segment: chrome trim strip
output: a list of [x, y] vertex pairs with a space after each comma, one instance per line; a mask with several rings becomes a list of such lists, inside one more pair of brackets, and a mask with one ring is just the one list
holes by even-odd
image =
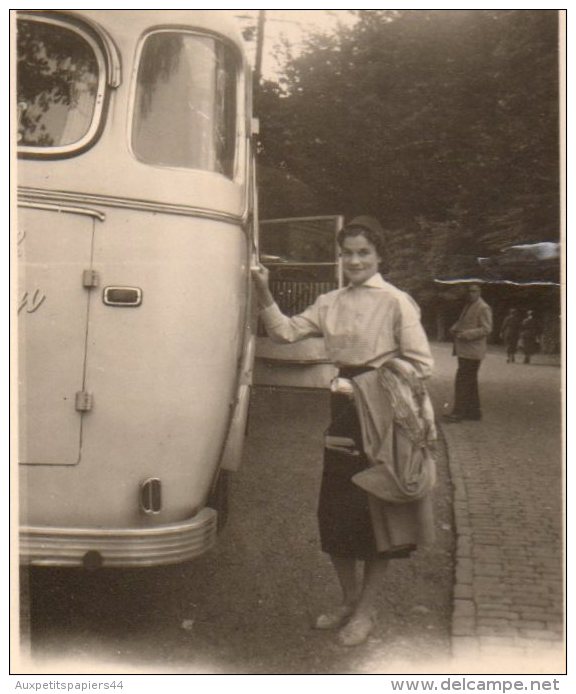
[[181, 562], [202, 555], [215, 544], [217, 527], [217, 511], [206, 506], [196, 516], [183, 522], [166, 525], [137, 528], [70, 528], [23, 526], [20, 533], [20, 559], [23, 564], [50, 566], [83, 566], [83, 556], [89, 551], [95, 551], [102, 555], [103, 567], [121, 567], [154, 566]]
[[134, 198], [126, 198], [95, 194], [68, 193], [63, 191], [49, 191], [31, 188], [20, 188], [19, 193], [20, 199], [26, 202], [51, 201], [55, 203], [62, 202], [81, 204], [98, 204], [112, 207], [142, 211], [197, 217], [219, 221], [235, 225], [243, 225], [246, 221], [248, 215], [238, 215], [185, 205], [173, 204], [142, 200]]
[[21, 207], [54, 211], [60, 213], [82, 214], [96, 218], [100, 221], [105, 221], [105, 214], [96, 210], [58, 205], [45, 203], [43, 204], [24, 201], [19, 201], [18, 204]]

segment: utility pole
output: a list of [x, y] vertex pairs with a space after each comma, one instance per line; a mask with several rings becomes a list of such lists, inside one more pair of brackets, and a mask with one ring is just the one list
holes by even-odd
[[254, 80], [254, 85], [259, 85], [262, 71], [262, 60], [264, 41], [266, 14], [266, 10], [259, 10], [258, 14], [257, 33], [257, 39], [256, 56]]

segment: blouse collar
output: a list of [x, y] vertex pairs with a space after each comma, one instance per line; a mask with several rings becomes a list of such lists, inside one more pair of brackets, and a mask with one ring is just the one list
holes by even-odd
[[[371, 277], [359, 286], [364, 287], [385, 289], [388, 285], [388, 284], [383, 278], [380, 273], [377, 272]], [[355, 286], [350, 283], [346, 288], [352, 288]]]

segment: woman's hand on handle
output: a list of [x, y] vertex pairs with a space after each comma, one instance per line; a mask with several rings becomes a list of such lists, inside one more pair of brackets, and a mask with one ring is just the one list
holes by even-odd
[[251, 266], [251, 274], [254, 281], [257, 287], [268, 288], [269, 286], [269, 270], [264, 266], [260, 263], [256, 263]]
[[270, 291], [269, 284], [269, 271], [266, 267], [259, 263], [253, 265], [251, 268], [251, 274], [257, 293], [259, 302], [262, 308], [266, 308], [274, 303], [274, 299]]

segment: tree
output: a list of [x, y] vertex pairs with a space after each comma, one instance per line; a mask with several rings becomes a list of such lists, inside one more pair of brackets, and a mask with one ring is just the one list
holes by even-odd
[[[558, 239], [559, 219], [558, 141], [557, 11], [521, 10], [359, 10], [357, 24], [332, 36], [312, 35], [301, 55], [290, 57], [281, 83], [264, 83], [256, 99], [261, 122], [261, 163], [268, 167], [282, 170], [312, 190], [316, 214], [375, 214], [389, 230], [396, 282], [425, 298], [431, 279], [448, 268], [461, 267], [512, 243]], [[281, 201], [281, 189], [268, 196]]]

